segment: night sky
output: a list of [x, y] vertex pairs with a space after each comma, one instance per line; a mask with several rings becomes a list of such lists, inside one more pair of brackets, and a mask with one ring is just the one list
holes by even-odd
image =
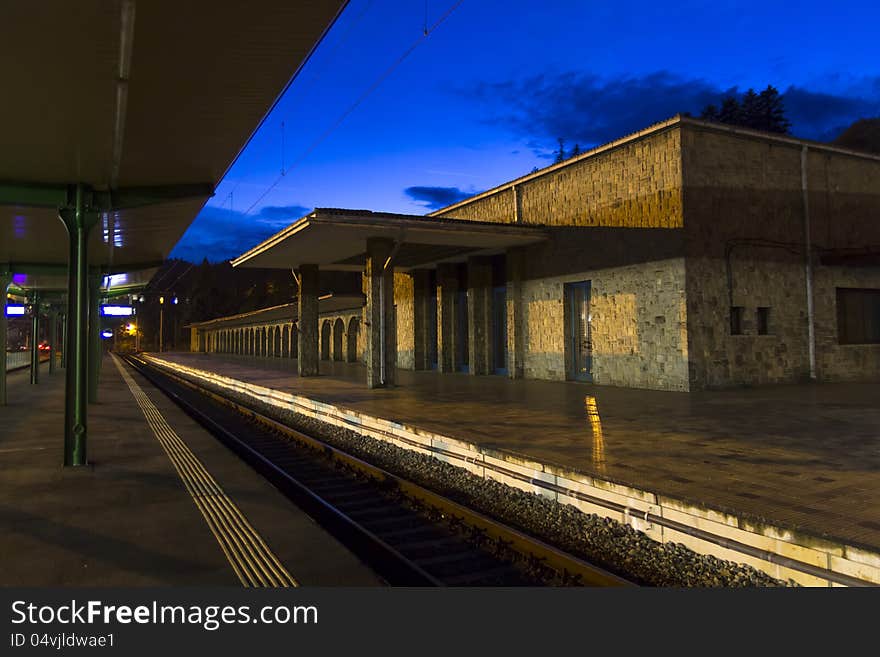
[[551, 163], [559, 137], [584, 149], [610, 141], [681, 112], [699, 113], [707, 103], [719, 104], [725, 94], [774, 85], [782, 92], [794, 136], [829, 141], [857, 118], [880, 116], [880, 2], [676, 2], [525, 0], [465, 0], [434, 28], [457, 0], [353, 0], [219, 186], [216, 193], [171, 255], [195, 261], [231, 259], [316, 207], [340, 207], [422, 214]]

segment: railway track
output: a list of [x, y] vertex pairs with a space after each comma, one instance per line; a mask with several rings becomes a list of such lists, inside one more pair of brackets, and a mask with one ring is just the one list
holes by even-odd
[[284, 493], [393, 586], [538, 586], [550, 584], [602, 586], [622, 586], [629, 582], [529, 536], [275, 420], [243, 404], [220, 395], [193, 382], [160, 369], [135, 356], [125, 356], [126, 362]]

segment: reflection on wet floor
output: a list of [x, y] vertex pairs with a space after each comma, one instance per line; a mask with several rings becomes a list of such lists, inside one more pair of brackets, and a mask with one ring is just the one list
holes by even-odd
[[585, 397], [585, 404], [586, 412], [592, 432], [592, 454], [593, 464], [597, 472], [603, 476], [605, 473], [605, 444], [601, 421], [599, 414], [595, 397], [589, 395]]
[[620, 388], [562, 381], [510, 380], [505, 377], [398, 370], [398, 387], [367, 390], [363, 365], [321, 361], [321, 377], [298, 378], [295, 372], [296, 360], [234, 357], [188, 353], [162, 354], [170, 360], [337, 405], [520, 456], [723, 511], [747, 515], [860, 544], [880, 547], [880, 396], [880, 384], [802, 384], [688, 393]]

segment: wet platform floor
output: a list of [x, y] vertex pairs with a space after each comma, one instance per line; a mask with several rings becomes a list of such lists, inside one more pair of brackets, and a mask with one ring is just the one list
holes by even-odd
[[398, 386], [388, 389], [367, 390], [363, 365], [323, 361], [320, 377], [298, 378], [293, 360], [190, 353], [162, 353], [160, 357], [244, 381], [305, 396], [463, 440], [708, 507], [876, 550], [880, 549], [880, 384], [804, 384], [686, 393], [628, 389], [569, 382], [513, 380], [502, 377], [398, 370]]

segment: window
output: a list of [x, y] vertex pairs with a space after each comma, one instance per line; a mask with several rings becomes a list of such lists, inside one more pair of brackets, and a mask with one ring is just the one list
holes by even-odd
[[836, 294], [837, 302], [838, 340], [839, 344], [861, 344], [880, 343], [880, 289], [867, 289], [837, 288]]
[[732, 306], [730, 309], [730, 331], [731, 335], [743, 335], [743, 315], [744, 308], [739, 306]]
[[758, 307], [756, 315], [756, 326], [758, 335], [770, 335], [770, 307]]

